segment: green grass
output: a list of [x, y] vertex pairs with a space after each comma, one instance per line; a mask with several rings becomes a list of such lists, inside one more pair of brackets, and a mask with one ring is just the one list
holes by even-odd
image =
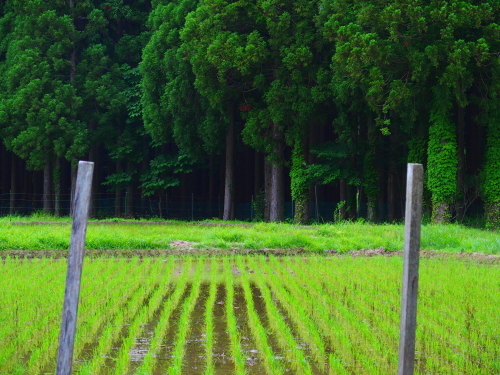
[[[338, 224], [325, 224], [314, 226], [297, 226], [292, 224], [260, 223], [252, 224], [213, 222], [180, 222], [168, 221], [160, 223], [152, 223], [137, 221], [103, 223], [90, 221], [87, 229], [86, 248], [99, 250], [106, 249], [169, 249], [171, 241], [180, 240], [194, 242], [193, 247], [199, 249], [223, 250], [300, 249], [319, 253], [331, 250], [342, 252], [383, 247], [390, 251], [402, 250], [403, 245], [404, 224], [388, 224], [376, 225], [358, 222], [350, 222]], [[4, 218], [0, 218], [0, 250], [55, 250], [68, 249], [71, 227], [69, 219], [58, 219], [41, 225], [35, 217], [24, 218], [26, 225], [16, 225]], [[500, 254], [500, 233], [493, 231], [467, 227], [456, 224], [442, 225], [427, 224], [422, 226], [421, 249], [449, 252], [480, 252], [488, 254]]]

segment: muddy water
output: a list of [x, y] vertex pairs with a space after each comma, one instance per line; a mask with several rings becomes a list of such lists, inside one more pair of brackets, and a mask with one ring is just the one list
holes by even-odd
[[[205, 303], [209, 295], [210, 282], [217, 283], [216, 301], [213, 309], [214, 341], [212, 356], [216, 374], [227, 375], [235, 373], [235, 365], [232, 357], [225, 310], [226, 292], [222, 278], [217, 280], [209, 280], [210, 270], [210, 263], [206, 262], [204, 267], [200, 292], [190, 319], [190, 331], [185, 342], [185, 352], [181, 373], [189, 375], [203, 375], [206, 369], [205, 328]], [[235, 288], [233, 305], [240, 339], [240, 344], [245, 360], [245, 369], [247, 374], [266, 374], [263, 354], [257, 349], [247, 317], [247, 307], [241, 282], [241, 272], [249, 272], [249, 270], [240, 270], [234, 264], [231, 270], [233, 275]], [[183, 261], [174, 266], [171, 288], [166, 294], [163, 302], [150, 320], [144, 324], [141, 336], [136, 338], [130, 353], [128, 375], [138, 375], [138, 371], [147, 353], [164, 304], [174, 291], [175, 281], [183, 272]], [[169, 320], [169, 326], [156, 357], [156, 364], [150, 375], [166, 375], [172, 363], [172, 354], [178, 334], [178, 324], [183, 304], [194, 285], [189, 281], [181, 297]], [[291, 349], [282, 350], [270, 326], [260, 289], [253, 283], [250, 284], [254, 306], [264, 328], [268, 334], [267, 339], [272, 349], [274, 357], [282, 362], [285, 374], [295, 374], [297, 367], [291, 359]], [[119, 336], [113, 344], [110, 352], [96, 354], [105, 357], [105, 363], [98, 375], [114, 374], [116, 359], [123, 341], [127, 337], [129, 330], [128, 321], [122, 328]], [[90, 360], [95, 353], [99, 338], [94, 342], [86, 345], [80, 358], [74, 359], [78, 363]], [[306, 343], [297, 338], [297, 343], [311, 363], [314, 374], [324, 374], [313, 362], [313, 357]], [[277, 301], [275, 301], [284, 319], [292, 326], [291, 322]], [[146, 306], [155, 288], [151, 288], [150, 292], [143, 302]], [[188, 273], [194, 276], [195, 263]], [[76, 364], [74, 373], [77, 373], [78, 365]], [[257, 275], [248, 273], [250, 278]]]

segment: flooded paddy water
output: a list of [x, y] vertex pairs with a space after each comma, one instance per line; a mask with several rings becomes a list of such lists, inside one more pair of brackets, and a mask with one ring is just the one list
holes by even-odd
[[[399, 335], [399, 300], [402, 260], [398, 257], [341, 257], [307, 256], [284, 257], [239, 255], [219, 257], [104, 258], [90, 259], [85, 262], [75, 350], [73, 374], [127, 374], [131, 375], [190, 374], [384, 374], [396, 372]], [[499, 373], [500, 331], [495, 311], [500, 304], [500, 271], [498, 265], [451, 259], [422, 259], [417, 339], [416, 374], [438, 373], [443, 374]], [[7, 259], [0, 263], [0, 271], [9, 278], [0, 281], [0, 374], [31, 374], [54, 373], [64, 276], [64, 260], [45, 259], [27, 260]]]

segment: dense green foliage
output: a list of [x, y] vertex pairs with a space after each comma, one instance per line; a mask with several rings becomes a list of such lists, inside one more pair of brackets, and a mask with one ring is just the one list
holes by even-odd
[[[500, 227], [500, 152], [498, 106], [500, 31], [500, 3], [489, 0], [392, 0], [382, 3], [371, 0], [237, 0], [152, 0], [73, 0], [68, 2], [7, 0], [0, 3], [0, 159], [2, 165], [0, 209], [14, 213], [23, 200], [36, 202], [43, 189], [44, 210], [60, 213], [59, 197], [70, 192], [75, 160], [86, 158], [96, 162], [96, 181], [94, 185], [93, 215], [101, 209], [98, 194], [113, 193], [115, 215], [168, 215], [168, 202], [172, 199], [184, 202], [195, 196], [207, 203], [204, 217], [247, 218], [238, 205], [259, 200], [264, 201], [263, 219], [283, 222], [287, 200], [293, 203], [286, 216], [302, 224], [316, 216], [316, 220], [334, 220], [333, 210], [322, 213], [315, 201], [331, 203], [338, 219], [361, 218], [371, 221], [394, 221], [403, 217], [406, 162], [423, 163], [426, 171], [425, 198], [427, 213], [436, 222], [462, 221], [468, 215], [486, 215], [488, 227]], [[53, 196], [54, 208], [47, 202]]]

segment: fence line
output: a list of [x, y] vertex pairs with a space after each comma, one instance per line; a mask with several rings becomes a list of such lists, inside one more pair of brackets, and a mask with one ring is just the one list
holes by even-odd
[[[223, 207], [223, 197], [213, 197], [212, 201], [206, 196], [198, 196], [194, 194], [186, 195], [164, 195], [160, 203], [158, 196], [143, 197], [136, 193], [127, 196], [124, 192], [121, 196], [119, 204], [117, 206], [115, 193], [99, 193], [92, 196], [90, 216], [96, 218], [122, 217], [141, 218], [156, 218], [186, 220], [204, 220], [222, 217]], [[5, 193], [0, 195], [0, 216], [5, 216], [10, 214], [29, 215], [43, 210], [43, 194]], [[314, 199], [309, 202], [310, 219], [319, 222], [334, 222], [338, 213], [338, 202], [324, 201]], [[263, 209], [262, 202], [255, 201], [255, 197], [250, 197], [249, 201], [236, 203], [234, 207], [235, 219], [239, 220], [250, 221], [261, 218], [264, 213], [258, 211]], [[60, 216], [70, 216], [70, 194], [60, 194], [58, 201], [53, 194], [49, 199], [49, 204], [53, 209], [57, 201], [60, 208]], [[286, 220], [292, 220], [295, 209], [293, 202], [287, 201], [284, 208]], [[378, 206], [380, 220], [384, 220], [387, 216], [388, 210], [387, 204]], [[363, 202], [357, 208], [358, 215], [363, 218], [366, 214], [366, 206]], [[14, 205], [11, 209], [11, 201], [14, 201]]]
[[[91, 216], [98, 217], [128, 216], [135, 217], [158, 217], [189, 220], [219, 217], [222, 210], [222, 203], [217, 200], [211, 202], [206, 198], [193, 195], [184, 197], [180, 196], [169, 196], [167, 200], [160, 200], [154, 197], [143, 197], [136, 195], [128, 197], [123, 194], [118, 203], [114, 194], [97, 194], [91, 202]], [[12, 212], [21, 215], [27, 215], [43, 210], [42, 194], [33, 194], [27, 195], [19, 193], [17, 194], [0, 194], [0, 215], [8, 215]], [[70, 204], [70, 195], [62, 193], [57, 201], [52, 195], [48, 200], [53, 212], [56, 201], [59, 205], [61, 216], [69, 216]], [[250, 203], [246, 208], [244, 204], [237, 204], [239, 219], [250, 219]], [[15, 202], [12, 208], [10, 202]]]

